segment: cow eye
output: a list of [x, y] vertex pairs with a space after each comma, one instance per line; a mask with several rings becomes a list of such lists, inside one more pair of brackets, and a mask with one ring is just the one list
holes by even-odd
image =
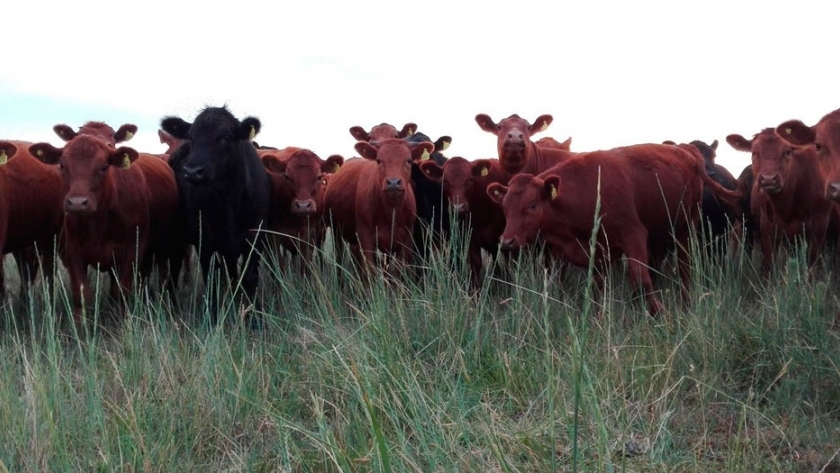
[[65, 168], [64, 164], [60, 162], [59, 161], [58, 166], [59, 170], [63, 171]]
[[820, 143], [816, 142], [815, 141], [814, 145], [817, 152], [822, 152], [823, 148], [823, 147]]
[[537, 209], [537, 205], [536, 203], [532, 203], [529, 207], [529, 210], [533, 211]]
[[232, 137], [229, 135], [223, 135], [218, 138], [218, 142], [221, 144], [225, 144], [225, 145], [231, 142], [232, 141]]
[[110, 164], [106, 164], [102, 166], [101, 165], [100, 171], [103, 172], [107, 172], [110, 166]]

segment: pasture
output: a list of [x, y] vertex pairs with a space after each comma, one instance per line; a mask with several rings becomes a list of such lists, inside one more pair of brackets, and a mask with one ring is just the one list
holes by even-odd
[[[228, 306], [221, 324], [209, 324], [204, 309], [204, 288], [196, 263], [179, 289], [177, 310], [163, 294], [141, 287], [127, 295], [126, 318], [78, 332], [69, 320], [72, 309], [63, 268], [53, 295], [41, 284], [19, 299], [15, 283], [3, 305], [0, 338], [0, 471], [572, 471], [840, 471], [840, 348], [836, 275], [830, 257], [809, 270], [803, 248], [778, 261], [769, 276], [760, 275], [760, 256], [729, 252], [720, 262], [709, 260], [706, 252], [693, 247], [691, 293], [683, 304], [676, 270], [657, 275], [665, 311], [651, 319], [641, 300], [634, 300], [620, 261], [615, 263], [599, 292], [586, 269], [544, 266], [541, 256], [528, 256], [511, 266], [504, 281], [485, 274], [479, 291], [471, 291], [465, 244], [456, 236], [422, 263], [422, 277], [358, 279], [349, 261], [336, 261], [330, 244], [315, 254], [308, 272], [299, 272], [271, 255], [261, 268], [257, 328], [240, 322], [241, 308]], [[99, 320], [114, 312], [114, 303], [102, 300], [88, 316]]]

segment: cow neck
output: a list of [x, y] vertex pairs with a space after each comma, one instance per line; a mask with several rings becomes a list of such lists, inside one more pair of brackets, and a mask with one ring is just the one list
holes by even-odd
[[[764, 193], [765, 198], [771, 203], [774, 212], [780, 218], [786, 219], [788, 218], [807, 217], [820, 207], [827, 207], [830, 202], [825, 195], [825, 183], [817, 167], [816, 158], [813, 147], [809, 146], [801, 149], [791, 159], [801, 160], [804, 166], [791, 167], [798, 171], [786, 179], [784, 191], [774, 195]], [[812, 205], [801, 205], [804, 201]], [[758, 185], [757, 179], [753, 185]]]
[[97, 196], [98, 206], [97, 210], [91, 214], [85, 215], [70, 213], [65, 213], [65, 221], [75, 227], [77, 240], [88, 246], [94, 246], [108, 239], [107, 230], [112, 228], [114, 221], [121, 221], [119, 209], [119, 198], [116, 179], [111, 173], [118, 171], [110, 168], [102, 184], [102, 190]]

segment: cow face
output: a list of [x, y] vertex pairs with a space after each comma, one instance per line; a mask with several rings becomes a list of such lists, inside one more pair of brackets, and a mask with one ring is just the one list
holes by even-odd
[[[474, 164], [461, 157], [454, 157], [446, 161], [442, 167], [430, 160], [420, 163], [420, 170], [431, 180], [442, 183], [444, 193], [449, 203], [451, 211], [462, 217], [470, 212], [469, 202], [474, 192], [476, 173], [480, 176], [482, 171], [476, 171]], [[487, 168], [479, 167], [487, 172]]]
[[107, 183], [110, 178], [110, 173], [121, 172], [121, 168], [128, 168], [138, 157], [138, 153], [131, 148], [122, 147], [115, 149], [107, 142], [89, 135], [79, 135], [68, 143], [62, 150], [45, 143], [32, 144], [29, 149], [31, 154], [47, 164], [57, 164], [64, 181], [65, 196], [64, 207], [65, 212], [80, 215], [88, 215], [97, 212], [102, 199], [109, 191]]
[[343, 157], [336, 155], [330, 156], [326, 162], [309, 150], [302, 149], [294, 152], [286, 161], [280, 161], [274, 154], [265, 154], [261, 158], [268, 171], [282, 175], [282, 192], [287, 195], [291, 203], [290, 213], [301, 216], [313, 215], [318, 212], [318, 202], [324, 193], [326, 184], [325, 173], [334, 172], [343, 162]]
[[784, 190], [784, 176], [790, 173], [789, 169], [796, 164], [793, 158], [796, 150], [794, 146], [779, 137], [772, 128], [768, 128], [756, 135], [752, 140], [748, 140], [740, 135], [727, 135], [727, 141], [734, 149], [752, 153], [752, 166], [756, 181], [762, 191], [770, 195], [776, 195]]
[[214, 184], [220, 176], [226, 176], [236, 160], [242, 160], [246, 148], [253, 149], [251, 142], [260, 129], [261, 125], [260, 120], [250, 116], [240, 122], [224, 107], [207, 107], [197, 116], [195, 122], [191, 124], [177, 117], [166, 117], [161, 124], [162, 128], [173, 137], [184, 140], [189, 140], [190, 145], [189, 152], [183, 163], [183, 178], [194, 185]]
[[500, 240], [501, 248], [506, 251], [511, 251], [532, 243], [536, 240], [546, 213], [550, 211], [551, 201], [557, 197], [560, 184], [558, 176], [549, 176], [544, 180], [529, 174], [520, 174], [511, 179], [509, 188], [495, 182], [486, 188], [488, 196], [495, 202], [501, 205], [505, 215], [506, 223], [505, 229]]
[[92, 121], [84, 124], [77, 132], [67, 125], [63, 124], [58, 124], [52, 128], [60, 138], [67, 142], [79, 135], [87, 135], [99, 137], [114, 147], [118, 143], [130, 140], [137, 132], [137, 126], [130, 124], [124, 124], [115, 132], [113, 128], [103, 122]]
[[429, 142], [413, 143], [400, 139], [390, 139], [380, 142], [358, 142], [355, 147], [362, 157], [376, 161], [378, 168], [378, 174], [383, 195], [390, 200], [394, 201], [401, 200], [404, 196], [410, 181], [412, 163], [416, 161], [422, 161], [424, 156], [434, 151], [434, 144]]
[[369, 133], [359, 126], [350, 127], [350, 134], [358, 141], [382, 141], [393, 138], [405, 138], [411, 136], [417, 129], [417, 125], [413, 123], [406, 123], [400, 132], [393, 126], [387, 123], [383, 123], [373, 127]]
[[786, 141], [792, 144], [800, 146], [813, 146], [817, 156], [821, 174], [826, 180], [826, 193], [827, 197], [840, 203], [840, 109], [827, 114], [815, 126], [810, 127], [798, 120], [792, 120], [783, 123], [776, 128], [776, 133]]
[[532, 145], [531, 136], [544, 130], [549, 126], [553, 119], [551, 115], [540, 115], [533, 124], [515, 114], [501, 121], [497, 125], [488, 115], [480, 114], [476, 116], [476, 121], [481, 129], [497, 136], [497, 146], [499, 157], [506, 169], [524, 166]]

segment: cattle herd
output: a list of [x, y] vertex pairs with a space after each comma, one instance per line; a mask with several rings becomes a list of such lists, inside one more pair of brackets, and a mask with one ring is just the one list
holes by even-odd
[[323, 159], [308, 149], [262, 147], [253, 142], [262, 125], [257, 118], [236, 119], [225, 107], [207, 107], [190, 124], [179, 117], [164, 117], [158, 134], [169, 147], [165, 155], [144, 154], [121, 144], [138, 131], [132, 124], [115, 130], [102, 122], [89, 122], [76, 131], [64, 124], [53, 128], [66, 143], [62, 149], [43, 142], [0, 141], [0, 246], [17, 260], [24, 292], [42, 270], [51, 285], [57, 254], [69, 273], [74, 319], [80, 322], [85, 304], [94, 300], [87, 272], [90, 266], [110, 274], [112, 298], [133, 287], [136, 274], [145, 280], [157, 269], [163, 288], [173, 293], [194, 246], [205, 282], [215, 278], [242, 282], [242, 297], [253, 303], [258, 283], [260, 259], [273, 248], [284, 248], [294, 257], [306, 259], [323, 244], [329, 226], [339, 255], [349, 250], [359, 272], [369, 275], [383, 257], [405, 265], [432, 252], [451, 234], [450, 220], [470, 229], [467, 253], [474, 287], [480, 285], [485, 251], [491, 256], [514, 256], [524, 247], [544, 245], [549, 257], [586, 267], [591, 259], [600, 267], [624, 257], [630, 282], [644, 298], [651, 315], [664, 309], [652, 284], [651, 269], [657, 269], [675, 251], [684, 294], [689, 284], [690, 239], [696, 235], [714, 256], [736, 240], [749, 252], [755, 239], [761, 247], [764, 268], [769, 268], [780, 245], [802, 237], [808, 243], [810, 263], [819, 258], [827, 240], [836, 240], [840, 229], [840, 109], [828, 114], [812, 127], [795, 119], [760, 131], [751, 140], [733, 133], [726, 140], [734, 149], [751, 153], [752, 162], [737, 179], [713, 161], [718, 142], [642, 144], [590, 152], [571, 152], [570, 140], [531, 139], [550, 125], [553, 117], [542, 114], [532, 123], [515, 114], [497, 123], [484, 113], [476, 116], [478, 127], [497, 136], [498, 159], [445, 158], [442, 154], [452, 140], [447, 135], [433, 142], [410, 122], [400, 130], [384, 123], [366, 131], [358, 125], [349, 129], [360, 157], [346, 160], [337, 154]]

